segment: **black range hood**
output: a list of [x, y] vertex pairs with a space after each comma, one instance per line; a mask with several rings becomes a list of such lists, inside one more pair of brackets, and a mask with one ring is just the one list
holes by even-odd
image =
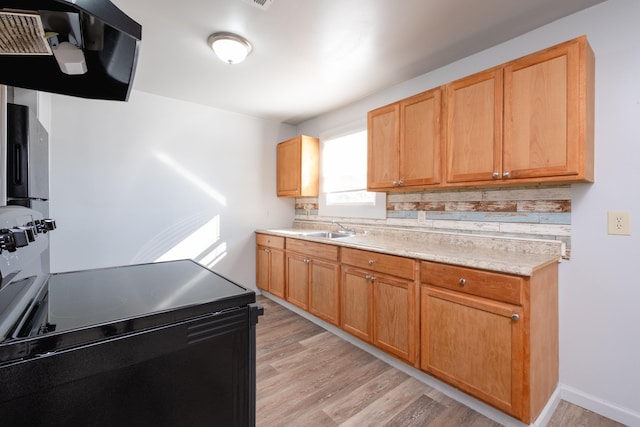
[[[0, 84], [91, 99], [126, 101], [130, 93], [134, 77], [141, 37], [141, 26], [108, 0], [2, 0], [0, 11], [12, 19], [22, 13], [39, 16], [46, 34], [56, 34], [52, 40], [63, 42], [72, 42], [75, 50], [81, 50], [84, 56], [83, 73], [71, 74], [64, 72], [53, 54], [30, 54], [25, 52], [0, 54]], [[10, 28], [11, 24], [0, 29], [0, 34]], [[56, 44], [49, 42], [54, 48]]]

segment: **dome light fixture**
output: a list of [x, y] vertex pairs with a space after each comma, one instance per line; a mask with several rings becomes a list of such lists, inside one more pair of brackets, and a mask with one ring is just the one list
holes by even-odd
[[243, 61], [252, 51], [252, 46], [245, 38], [235, 34], [227, 32], [217, 32], [209, 36], [208, 43], [211, 48], [222, 61], [229, 64], [237, 64]]

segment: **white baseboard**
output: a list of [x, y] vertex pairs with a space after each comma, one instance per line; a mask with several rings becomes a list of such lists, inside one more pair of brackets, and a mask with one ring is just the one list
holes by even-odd
[[590, 395], [572, 387], [560, 383], [559, 387], [561, 399], [584, 408], [625, 425], [632, 427], [640, 427], [640, 413], [633, 411], [629, 409], [620, 407], [610, 402], [605, 401], [592, 395]]
[[[331, 324], [327, 323], [289, 303], [264, 291], [260, 291], [262, 295], [281, 305], [329, 331], [359, 348], [382, 360], [397, 369], [402, 371], [451, 398], [471, 408], [496, 422], [508, 427], [525, 427], [525, 424], [506, 414], [480, 401], [417, 369], [358, 339]], [[543, 427], [548, 424], [561, 400], [574, 404], [630, 427], [640, 427], [640, 414], [631, 410], [619, 407], [564, 384], [559, 384], [539, 416], [529, 427]]]

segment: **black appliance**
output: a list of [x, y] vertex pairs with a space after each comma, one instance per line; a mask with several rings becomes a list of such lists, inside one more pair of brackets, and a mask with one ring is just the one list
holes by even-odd
[[[16, 274], [0, 290], [0, 396], [0, 423], [11, 426], [255, 426], [255, 326], [263, 308], [255, 302], [255, 293], [190, 260], [180, 260], [50, 274]], [[31, 244], [10, 254], [5, 250], [0, 256], [19, 254]]]
[[[133, 84], [141, 37], [142, 27], [108, 0], [3, 0], [0, 6], [0, 33], [4, 34], [0, 42], [0, 84], [85, 98], [127, 101]], [[85, 70], [64, 71], [58, 62], [62, 56], [57, 56], [56, 50], [62, 46], [72, 46], [75, 54], [80, 53], [84, 60]], [[42, 40], [35, 36], [43, 31], [52, 37]], [[71, 68], [77, 68], [75, 63]], [[45, 49], [48, 44], [50, 49]]]
[[18, 205], [35, 209], [42, 213], [45, 218], [49, 216], [48, 206], [49, 192], [49, 149], [48, 134], [31, 109], [24, 105], [7, 103], [7, 177], [6, 181], [7, 205]]

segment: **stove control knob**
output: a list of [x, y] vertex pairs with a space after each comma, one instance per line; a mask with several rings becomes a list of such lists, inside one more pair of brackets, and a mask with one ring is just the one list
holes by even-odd
[[31, 226], [20, 226], [15, 228], [24, 231], [25, 235], [26, 235], [29, 242], [34, 242], [37, 234], [37, 231], [35, 227]]
[[17, 248], [28, 246], [29, 242], [29, 238], [26, 231], [22, 229], [18, 228], [14, 228], [9, 231], [13, 234], [13, 237]]
[[35, 227], [37, 231], [37, 233], [47, 233], [47, 232], [55, 229], [56, 225], [55, 220], [51, 219], [45, 219], [41, 220], [36, 220], [27, 224]]
[[10, 230], [6, 229], [0, 229], [0, 252], [4, 250], [11, 252], [15, 252], [17, 248], [15, 240], [14, 235]]
[[51, 231], [55, 229], [56, 229], [56, 225], [55, 220], [51, 219], [44, 219], [42, 220], [47, 231]]

